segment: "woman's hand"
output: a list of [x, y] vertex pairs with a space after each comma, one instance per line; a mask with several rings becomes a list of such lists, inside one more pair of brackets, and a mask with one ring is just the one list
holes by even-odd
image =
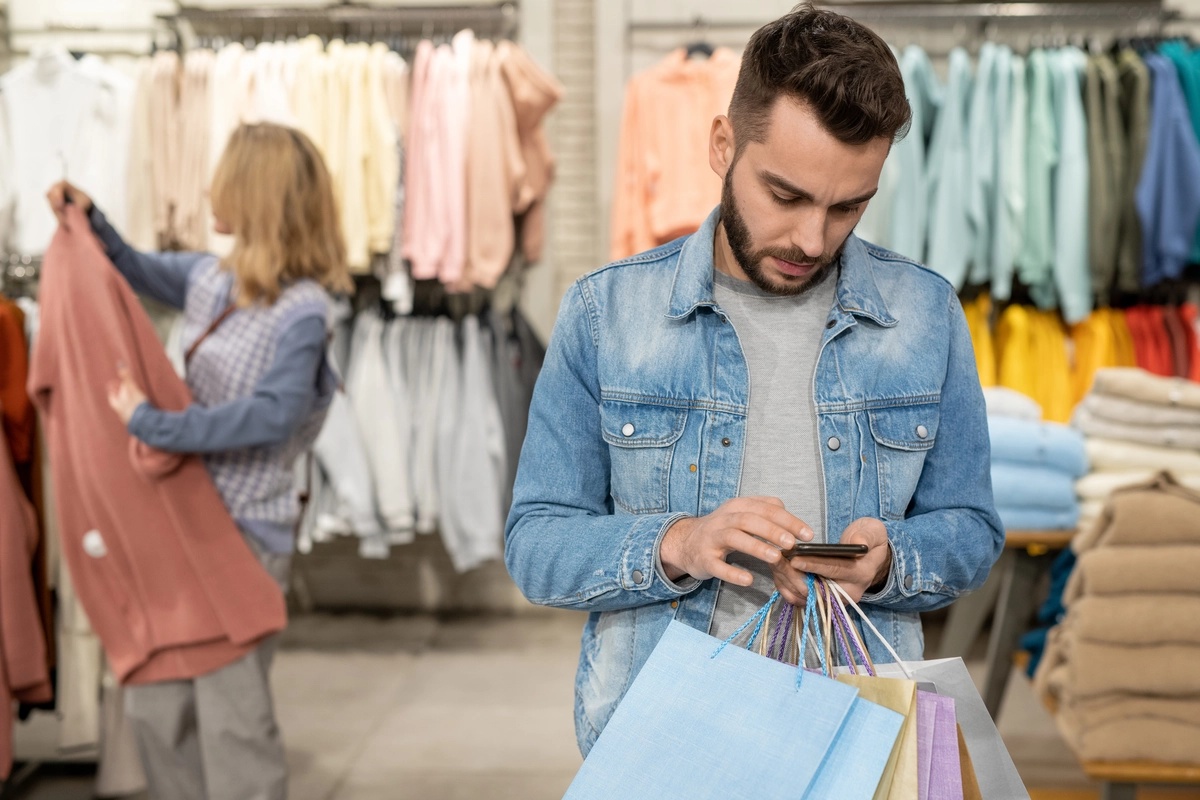
[[65, 213], [68, 202], [77, 206], [87, 216], [94, 204], [88, 195], [73, 185], [65, 181], [60, 181], [52, 186], [47, 193], [47, 199], [53, 212], [60, 224], [65, 224]]
[[125, 425], [128, 425], [135, 411], [142, 403], [147, 402], [147, 397], [134, 381], [128, 368], [121, 365], [118, 369], [119, 380], [109, 382], [108, 391], [108, 400], [111, 407]]

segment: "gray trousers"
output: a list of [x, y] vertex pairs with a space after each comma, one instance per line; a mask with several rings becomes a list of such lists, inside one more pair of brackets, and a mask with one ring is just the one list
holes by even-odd
[[[134, 732], [152, 800], [284, 800], [287, 796], [287, 770], [284, 744], [276, 721], [268, 674], [279, 639], [271, 635], [238, 661], [207, 675], [188, 680], [172, 681], [125, 687], [125, 710]], [[286, 585], [290, 557], [263, 553], [251, 543], [263, 564], [281, 586]]]

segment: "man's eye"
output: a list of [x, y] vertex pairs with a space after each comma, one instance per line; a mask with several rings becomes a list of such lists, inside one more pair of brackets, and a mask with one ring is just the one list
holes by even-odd
[[862, 203], [851, 206], [840, 206], [836, 207], [839, 212], [845, 214], [853, 214], [858, 212], [862, 207]]
[[771, 195], [773, 199], [777, 204], [785, 206], [793, 205], [799, 199], [794, 197], [784, 197], [772, 192]]

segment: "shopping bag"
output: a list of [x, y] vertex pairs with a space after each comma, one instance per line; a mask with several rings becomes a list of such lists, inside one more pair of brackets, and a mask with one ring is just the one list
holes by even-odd
[[[875, 798], [896, 748], [897, 738], [906, 721], [904, 715], [860, 695], [855, 701], [823, 765], [804, 796], [806, 800], [823, 800], [827, 798]], [[839, 653], [844, 663], [854, 664], [857, 657], [869, 664], [865, 646], [859, 639], [852, 648], [847, 630], [850, 626], [844, 608], [840, 608], [833, 593], [811, 574], [808, 580], [808, 601], [804, 617], [804, 635], [791, 637], [784, 635], [779, 649], [780, 653], [793, 654], [788, 646], [790, 637], [800, 642], [794, 653], [798, 665], [801, 651], [807, 653], [808, 625], [813, 625], [820, 665], [824, 674], [830, 675], [834, 653]], [[794, 619], [792, 606], [787, 605], [779, 627], [791, 631]], [[891, 679], [880, 679], [893, 683], [902, 683]], [[815, 620], [812, 611], [815, 605], [817, 612]], [[874, 680], [863, 674], [864, 680]]]
[[964, 800], [983, 800], [982, 795], [974, 767], [967, 748], [961, 727], [959, 724], [956, 729], [958, 739], [960, 766], [962, 776]]
[[[868, 704], [856, 705], [856, 689], [718, 640], [673, 620], [609, 721], [568, 790], [564, 800], [609, 800], [616, 797], [693, 798], [803, 798], [825, 764], [836, 741], [847, 751], [848, 769], [834, 765], [834, 770], [856, 772], [861, 762], [853, 752], [860, 742], [876, 737], [875, 727], [891, 725], [893, 740], [903, 719], [896, 713]], [[751, 647], [777, 596], [758, 612]], [[868, 790], [828, 796], [870, 799], [876, 785], [872, 782]]]
[[[877, 787], [874, 800], [918, 800], [916, 683], [910, 680], [878, 676], [868, 652], [849, 616], [841, 597], [825, 579], [817, 580], [818, 609], [828, 609], [825, 618], [831, 621], [827, 638], [835, 638], [840, 644], [842, 663], [847, 664], [854, 673], [837, 675], [836, 679], [858, 689], [860, 698], [883, 706], [905, 717]], [[864, 674], [857, 674], [860, 665]]]
[[961, 729], [982, 800], [1029, 800], [1029, 795], [994, 723], [962, 659], [958, 658], [903, 662], [861, 610], [836, 583], [831, 584], [848, 606], [853, 608], [872, 632], [889, 650], [896, 662], [876, 664], [876, 673], [881, 676], [906, 678], [932, 687], [938, 695], [951, 698], [955, 701], [955, 718]]
[[963, 800], [961, 765], [958, 753], [957, 726], [955, 719], [953, 699], [930, 692], [917, 691], [918, 717], [917, 721], [918, 743], [918, 784], [920, 800]]

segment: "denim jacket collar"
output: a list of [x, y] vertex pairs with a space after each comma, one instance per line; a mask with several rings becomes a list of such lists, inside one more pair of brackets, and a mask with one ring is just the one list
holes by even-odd
[[[720, 219], [720, 207], [712, 211], [698, 231], [685, 241], [680, 252], [666, 316], [672, 319], [683, 319], [702, 306], [714, 307], [713, 273], [714, 265], [713, 252], [715, 231]], [[867, 318], [884, 327], [894, 326], [897, 321], [891, 314], [875, 282], [873, 263], [865, 243], [852, 233], [847, 239], [843, 251], [837, 286], [837, 304], [843, 312]]]

